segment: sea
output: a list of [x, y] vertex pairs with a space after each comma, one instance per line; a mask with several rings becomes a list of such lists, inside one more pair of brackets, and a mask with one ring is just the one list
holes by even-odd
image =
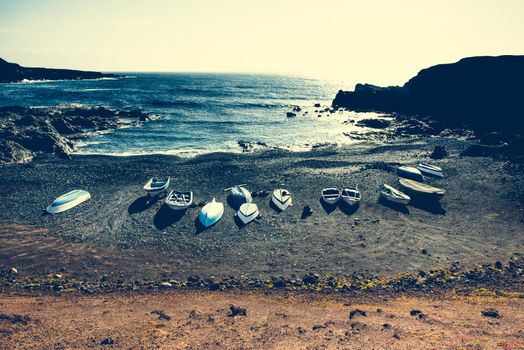
[[[72, 104], [81, 105], [96, 105], [116, 109], [139, 109], [157, 115], [158, 119], [140, 126], [119, 129], [111, 132], [101, 133], [78, 142], [75, 147], [75, 152], [85, 154], [127, 155], [152, 154], [175, 154], [181, 156], [190, 156], [213, 152], [242, 152], [239, 141], [264, 143], [268, 146], [294, 151], [308, 150], [315, 145], [327, 143], [341, 145], [353, 142], [344, 134], [356, 127], [347, 121], [352, 118], [351, 112], [320, 113], [329, 107], [338, 90], [353, 87], [341, 82], [291, 76], [248, 74], [172, 73], [118, 73], [122, 77], [91, 80], [65, 81], [29, 81], [0, 85], [0, 106], [18, 105], [27, 106], [48, 106]], [[297, 105], [301, 110], [296, 117], [287, 117], [287, 112], [291, 112]], [[353, 117], [358, 118], [357, 112]]]

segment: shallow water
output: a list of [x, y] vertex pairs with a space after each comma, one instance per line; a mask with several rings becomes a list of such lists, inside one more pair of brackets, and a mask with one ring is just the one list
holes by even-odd
[[[348, 119], [348, 113], [322, 113], [320, 118], [314, 103], [320, 103], [323, 109], [330, 106], [332, 100], [339, 89], [349, 87], [341, 82], [325, 81], [296, 77], [269, 75], [172, 73], [132, 73], [122, 78], [78, 81], [30, 82], [0, 85], [0, 106], [12, 105], [43, 106], [73, 103], [77, 104], [98, 105], [119, 109], [137, 108], [159, 115], [161, 119], [142, 126], [123, 129], [99, 135], [77, 145], [77, 153], [123, 154], [164, 153], [188, 155], [218, 151], [239, 152], [238, 140], [264, 142], [268, 145], [293, 150], [304, 150], [314, 144], [326, 142], [344, 144], [351, 141], [341, 133], [353, 127], [341, 123]], [[294, 118], [286, 118], [286, 112], [291, 111], [294, 105], [304, 109]]]

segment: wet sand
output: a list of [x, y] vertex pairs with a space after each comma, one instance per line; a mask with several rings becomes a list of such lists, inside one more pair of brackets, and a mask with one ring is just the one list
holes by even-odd
[[[521, 293], [507, 293], [496, 297], [490, 290], [478, 290], [464, 297], [450, 293], [431, 297], [417, 295], [397, 297], [378, 295], [355, 298], [305, 294], [230, 292], [173, 292], [125, 295], [111, 294], [92, 296], [64, 295], [60, 296], [40, 295], [0, 295], [0, 349], [76, 349], [83, 348], [150, 349], [524, 349], [524, 336], [522, 326], [524, 322], [524, 300]], [[230, 316], [230, 305], [246, 308], [247, 316]], [[482, 316], [482, 311], [489, 308], [497, 309], [499, 318]], [[350, 319], [349, 314], [356, 309], [364, 311], [365, 316], [358, 312]]]
[[[485, 262], [504, 261], [523, 252], [524, 217], [523, 213], [524, 191], [522, 171], [517, 165], [488, 158], [459, 157], [468, 142], [448, 139], [422, 139], [384, 144], [357, 145], [345, 149], [327, 148], [305, 153], [271, 152], [256, 154], [213, 154], [184, 160], [173, 156], [122, 157], [78, 156], [70, 160], [43, 158], [28, 164], [1, 165], [0, 170], [3, 185], [0, 191], [0, 270], [15, 267], [23, 274], [40, 274], [61, 271], [78, 278], [106, 275], [117, 278], [144, 278], [239, 275], [254, 276], [302, 275], [306, 273], [337, 274], [360, 272], [387, 274], [431, 269], [458, 261], [464, 267], [472, 267]], [[445, 179], [430, 179], [428, 183], [448, 190], [439, 205], [416, 201], [403, 209], [390, 206], [379, 200], [379, 187], [384, 181], [397, 186], [396, 165], [427, 161], [435, 144], [446, 145], [451, 157], [432, 162], [444, 168]], [[148, 202], [141, 187], [148, 178], [157, 175], [172, 176], [172, 188], [194, 190], [197, 202], [210, 200], [214, 197], [226, 204], [225, 216], [212, 228], [203, 231], [196, 220], [200, 208], [191, 208], [181, 215], [172, 211], [163, 204], [163, 200]], [[223, 189], [238, 183], [247, 183], [251, 191], [270, 191], [283, 183], [293, 194], [294, 206], [281, 214], [269, 205], [270, 196], [254, 198], [261, 211], [260, 223], [252, 223], [244, 227], [236, 221]], [[364, 198], [357, 211], [343, 206], [328, 208], [318, 200], [323, 186], [359, 183]], [[56, 215], [45, 215], [42, 210], [56, 197], [75, 188], [82, 188], [92, 192], [91, 200], [67, 212]], [[310, 217], [302, 218], [302, 209], [309, 204], [314, 211]]]

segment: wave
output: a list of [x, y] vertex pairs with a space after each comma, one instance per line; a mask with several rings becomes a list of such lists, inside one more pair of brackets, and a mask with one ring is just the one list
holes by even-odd
[[68, 82], [89, 81], [94, 81], [113, 80], [117, 80], [120, 78], [118, 77], [101, 77], [103, 78], [82, 79], [58, 79], [54, 80], [50, 79], [40, 79], [38, 80], [24, 79], [18, 82], [14, 82], [10, 84], [30, 84], [41, 83], [62, 82]]

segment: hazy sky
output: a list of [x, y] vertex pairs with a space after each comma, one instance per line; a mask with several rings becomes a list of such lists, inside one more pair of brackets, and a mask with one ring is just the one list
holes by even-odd
[[0, 0], [0, 57], [24, 65], [115, 71], [204, 71], [284, 73], [383, 84], [400, 84], [424, 67], [439, 63], [455, 61], [464, 56], [483, 55], [524, 54], [524, 0], [478, 0], [401, 1], [287, 0], [151, 0], [147, 1], [101, 0], [78, 1], [68, 0]]

